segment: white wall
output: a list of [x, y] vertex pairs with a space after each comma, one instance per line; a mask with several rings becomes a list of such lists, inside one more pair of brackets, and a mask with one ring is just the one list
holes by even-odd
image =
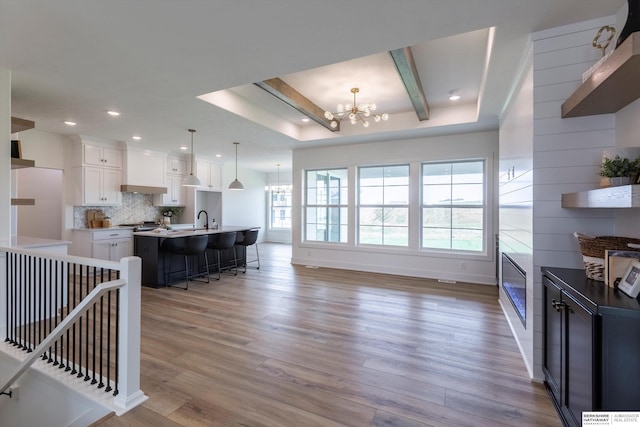
[[500, 252], [509, 255], [526, 273], [526, 328], [522, 323], [501, 285], [499, 293], [500, 303], [517, 341], [530, 375], [533, 371], [533, 315], [534, 311], [533, 282], [533, 180], [533, 122], [534, 116], [533, 105], [533, 59], [531, 45], [524, 58], [522, 69], [509, 105], [500, 121], [499, 138], [500, 142], [499, 187], [499, 215], [500, 221], [499, 232]]
[[[527, 270], [527, 326], [524, 330], [517, 320], [510, 304], [501, 292], [501, 304], [511, 325], [533, 379], [542, 380], [542, 344], [543, 310], [541, 272], [541, 266], [562, 267], [582, 269], [583, 265], [578, 245], [572, 234], [576, 231], [597, 235], [610, 235], [614, 233], [614, 210], [600, 209], [561, 209], [561, 194], [597, 188], [600, 180], [598, 173], [603, 151], [616, 145], [616, 116], [611, 114], [561, 119], [561, 105], [582, 82], [582, 74], [600, 59], [599, 52], [591, 46], [592, 39], [601, 26], [615, 23], [614, 16], [598, 19], [543, 31], [532, 34], [532, 95], [527, 93], [531, 84], [526, 77], [524, 84], [518, 88], [515, 104], [501, 118], [501, 174], [514, 162], [509, 156], [516, 149], [524, 165], [531, 161], [532, 172], [528, 178], [520, 178], [517, 165], [515, 185], [505, 184], [501, 187], [501, 215], [500, 233], [504, 248], [514, 252]], [[520, 216], [507, 208], [507, 202], [519, 201], [525, 208]], [[527, 102], [532, 102], [533, 121], [528, 118]], [[518, 149], [509, 144], [518, 144]]]
[[[640, 123], [640, 100], [637, 100], [615, 114], [616, 128], [615, 135], [616, 143], [616, 147], [640, 147], [640, 139], [638, 131], [638, 123]], [[640, 237], [640, 217], [636, 209], [619, 209], [615, 211], [615, 235], [633, 237]]]
[[235, 178], [235, 164], [231, 162], [227, 162], [223, 167], [222, 179], [223, 197], [224, 202], [222, 208], [222, 226], [243, 226], [260, 227], [260, 229], [258, 241], [264, 241], [266, 226], [265, 216], [266, 204], [265, 194], [266, 177], [265, 173], [244, 169], [238, 168], [238, 179], [244, 186], [244, 190], [238, 191], [228, 190], [228, 186]]
[[[487, 284], [495, 284], [494, 231], [497, 224], [495, 188], [496, 175], [494, 158], [498, 155], [498, 132], [481, 132], [438, 137], [360, 144], [293, 150], [293, 205], [292, 262], [298, 264], [384, 273]], [[466, 159], [467, 158], [486, 158], [488, 170], [488, 233], [487, 252], [481, 255], [441, 253], [420, 251], [417, 237], [413, 236], [410, 248], [359, 247], [352, 241], [342, 244], [303, 241], [301, 211], [303, 171], [309, 169], [345, 167], [349, 168], [351, 177], [355, 177], [355, 166], [409, 163], [418, 168], [421, 161]], [[419, 225], [417, 211], [410, 214], [410, 219], [417, 229]], [[355, 194], [348, 195], [351, 211], [355, 210]], [[355, 185], [352, 181], [349, 191], [354, 192]]]
[[35, 167], [16, 170], [17, 194], [18, 198], [35, 198], [35, 206], [17, 206], [17, 236], [25, 236], [61, 240], [62, 233], [63, 203], [63, 171], [56, 169], [48, 169]]

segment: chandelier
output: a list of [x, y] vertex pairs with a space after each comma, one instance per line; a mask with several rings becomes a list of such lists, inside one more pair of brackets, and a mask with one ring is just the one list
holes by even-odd
[[376, 103], [366, 104], [357, 104], [356, 98], [356, 94], [359, 93], [359, 88], [352, 88], [350, 93], [353, 93], [353, 104], [338, 104], [336, 108], [336, 112], [325, 111], [324, 116], [326, 119], [331, 121], [330, 123], [331, 127], [335, 129], [338, 125], [338, 124], [345, 116], [348, 117], [352, 125], [361, 122], [363, 127], [369, 127], [369, 122], [368, 120], [371, 116], [377, 123], [381, 120], [386, 121], [389, 117], [388, 113], [380, 114], [376, 114], [372, 113], [376, 110]]

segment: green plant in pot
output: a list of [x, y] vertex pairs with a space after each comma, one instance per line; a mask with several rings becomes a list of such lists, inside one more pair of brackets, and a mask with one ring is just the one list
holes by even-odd
[[165, 225], [169, 225], [171, 223], [172, 217], [174, 220], [181, 215], [183, 208], [179, 207], [166, 207], [161, 209], [161, 212], [163, 217], [162, 221]]
[[623, 158], [617, 155], [613, 158], [604, 157], [600, 167], [600, 175], [603, 177], [608, 179], [608, 186], [626, 185], [632, 183], [632, 177], [636, 177], [640, 171], [640, 158], [633, 160], [629, 160], [627, 157]]

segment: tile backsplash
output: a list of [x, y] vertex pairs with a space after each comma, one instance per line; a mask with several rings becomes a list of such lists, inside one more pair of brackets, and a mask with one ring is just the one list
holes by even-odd
[[[98, 206], [94, 207], [88, 206], [74, 206], [74, 228], [83, 228], [87, 227], [86, 220], [86, 211], [90, 209], [99, 209], [103, 211], [105, 215], [111, 218], [112, 225], [127, 224], [145, 221], [159, 221], [162, 216], [162, 208], [153, 205], [153, 195], [125, 192], [122, 195], [122, 206]], [[172, 218], [172, 222], [176, 223], [179, 222], [179, 218]]]

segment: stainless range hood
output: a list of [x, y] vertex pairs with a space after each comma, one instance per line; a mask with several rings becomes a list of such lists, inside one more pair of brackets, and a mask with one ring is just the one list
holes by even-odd
[[164, 194], [168, 192], [167, 187], [143, 186], [124, 184], [126, 185], [121, 185], [120, 192], [130, 192], [144, 194]]

